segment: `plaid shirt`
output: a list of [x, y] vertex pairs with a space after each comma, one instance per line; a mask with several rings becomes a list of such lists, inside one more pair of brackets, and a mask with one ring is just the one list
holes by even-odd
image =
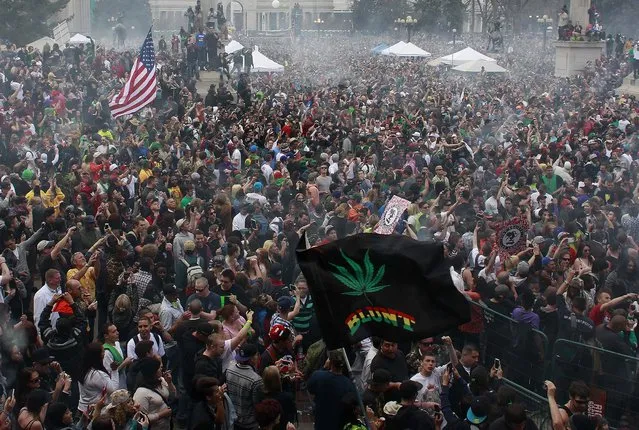
[[138, 299], [143, 297], [147, 288], [150, 284], [152, 280], [152, 276], [151, 273], [144, 271], [140, 270], [133, 275], [133, 280], [135, 284], [137, 289]]
[[255, 406], [260, 400], [263, 395], [263, 382], [261, 378], [251, 366], [237, 363], [226, 369], [226, 376], [227, 390], [237, 414], [236, 424], [247, 429], [259, 429], [254, 412]]

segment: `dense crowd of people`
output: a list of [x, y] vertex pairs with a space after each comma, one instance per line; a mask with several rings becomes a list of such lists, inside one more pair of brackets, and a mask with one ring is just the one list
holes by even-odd
[[[308, 411], [299, 406], [310, 399], [316, 429], [541, 428], [512, 380], [539, 394], [543, 385], [520, 376], [556, 358], [564, 371], [562, 380], [543, 384], [547, 421], [556, 429], [605, 429], [608, 421], [627, 427], [635, 413], [639, 228], [637, 99], [613, 93], [629, 70], [629, 46], [590, 65], [582, 75], [567, 80], [551, 77], [553, 54], [532, 35], [507, 37], [498, 59], [510, 72], [503, 76], [459, 74], [418, 61], [371, 56], [379, 37], [331, 34], [291, 41], [243, 40], [287, 67], [283, 74], [222, 73], [220, 85], [201, 95], [196, 90], [200, 68], [197, 37], [183, 37], [157, 53], [160, 82], [157, 100], [134, 116], [112, 119], [107, 103], [125, 82], [136, 54], [95, 46], [47, 46], [41, 51], [8, 45], [0, 60], [0, 334], [2, 407], [0, 429], [40, 430], [73, 429], [292, 429]], [[390, 198], [396, 195], [412, 202], [395, 232], [417, 240], [441, 242], [456, 286], [473, 304], [473, 321], [454, 331], [410, 344], [371, 337], [343, 351], [325, 350], [307, 283], [296, 263], [295, 248], [304, 232], [312, 245], [322, 245], [355, 233], [372, 233]], [[548, 341], [566, 340], [582, 346], [540, 352], [537, 342], [524, 351], [531, 367], [504, 358], [511, 344], [495, 340], [495, 332], [509, 338], [513, 323]], [[515, 255], [504, 254], [496, 240], [500, 221], [521, 218], [531, 245]], [[610, 390], [604, 418], [588, 418], [591, 385]], [[417, 35], [412, 40], [437, 56], [454, 49], [444, 37]], [[594, 364], [588, 347], [617, 353]], [[463, 35], [462, 40], [479, 50], [486, 44], [483, 36]], [[581, 380], [598, 365], [606, 381]]]

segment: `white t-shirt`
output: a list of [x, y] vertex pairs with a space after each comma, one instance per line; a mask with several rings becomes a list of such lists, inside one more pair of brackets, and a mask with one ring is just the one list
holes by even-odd
[[446, 365], [442, 365], [434, 368], [430, 376], [424, 376], [421, 372], [417, 374], [410, 378], [412, 380], [422, 384], [422, 389], [418, 393], [417, 397], [417, 401], [432, 401], [429, 399], [427, 400], [427, 392], [431, 390], [436, 391], [438, 398], [441, 392], [441, 379], [446, 369]]
[[626, 127], [631, 123], [626, 119], [620, 119], [618, 123], [618, 128], [623, 132], [625, 132]]
[[139, 179], [135, 176], [130, 174], [124, 179], [127, 181], [126, 186], [129, 192], [130, 198], [133, 199], [135, 195], [135, 185], [137, 184], [138, 180]]
[[332, 175], [338, 172], [339, 170], [339, 164], [336, 162], [331, 162], [328, 169], [329, 175]]
[[232, 224], [232, 230], [234, 231], [238, 231], [242, 229], [246, 228], [245, 223], [246, 218], [248, 217], [248, 212], [245, 216], [241, 212], [237, 214], [233, 217]]
[[230, 340], [225, 340], [224, 345], [224, 351], [221, 356], [222, 362], [222, 368], [223, 372], [225, 372], [233, 362], [233, 351], [231, 348], [231, 340], [229, 339]]
[[[122, 389], [126, 388], [126, 371], [124, 370], [120, 372], [111, 369], [111, 364], [115, 361], [113, 355], [109, 350], [105, 348], [104, 353], [103, 364], [106, 370], [110, 372], [110, 379], [117, 387]], [[125, 356], [119, 341], [116, 341], [114, 345], [115, 348], [120, 354], [123, 358]]]
[[240, 167], [242, 166], [242, 162], [241, 158], [242, 154], [240, 150], [237, 147], [233, 152], [231, 157], [233, 161], [233, 164]]
[[[164, 344], [160, 336], [157, 336], [151, 333], [150, 338], [153, 344], [152, 349], [152, 353], [161, 357], [165, 356]], [[138, 340], [142, 340], [139, 334], [136, 334], [134, 338], [130, 339], [127, 345], [127, 357], [130, 357], [134, 359], [138, 359], [138, 358], [135, 352], [135, 347], [136, 345], [135, 340], [136, 336]]]
[[269, 164], [268, 163], [264, 163], [261, 167], [261, 171], [265, 179], [267, 185], [269, 185], [273, 176], [273, 170]]

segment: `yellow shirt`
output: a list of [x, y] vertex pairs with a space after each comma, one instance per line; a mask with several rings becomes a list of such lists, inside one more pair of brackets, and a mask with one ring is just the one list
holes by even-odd
[[139, 173], [139, 181], [140, 183], [144, 183], [149, 177], [153, 176], [153, 174], [152, 170], [148, 169], [141, 169]]
[[[81, 285], [81, 289], [83, 294], [88, 293], [90, 296], [90, 300], [91, 302], [95, 301], [96, 297], [95, 271], [94, 267], [89, 267], [83, 277], [79, 279]], [[67, 279], [71, 279], [81, 270], [79, 269], [73, 268], [68, 270], [67, 275]]]
[[180, 208], [181, 206], [181, 201], [184, 196], [183, 195], [179, 187], [180, 186], [178, 186], [169, 188], [168, 189], [170, 197], [175, 199], [179, 206]]
[[[40, 196], [43, 206], [48, 208], [52, 207], [56, 209], [56, 217], [59, 212], [59, 208], [60, 204], [64, 201], [65, 195], [58, 186], [54, 190], [50, 188], [47, 192], [40, 190]], [[29, 204], [35, 196], [34, 190], [30, 190], [25, 196]]]
[[99, 130], [98, 133], [101, 137], [105, 137], [113, 141], [114, 139], [113, 135], [110, 130]]

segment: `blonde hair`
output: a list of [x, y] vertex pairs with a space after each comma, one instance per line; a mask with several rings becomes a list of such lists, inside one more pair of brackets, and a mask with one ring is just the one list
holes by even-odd
[[511, 256], [505, 260], [504, 265], [504, 270], [509, 271], [517, 267], [517, 266], [519, 262], [519, 257], [515, 256]]
[[407, 210], [408, 216], [415, 215], [420, 212], [420, 209], [418, 205], [414, 203], [411, 203], [408, 208]]
[[282, 391], [282, 386], [280, 373], [279, 369], [275, 366], [269, 366], [264, 369], [262, 378], [263, 380], [263, 385], [265, 393], [276, 393]]
[[114, 305], [114, 311], [118, 312], [122, 312], [127, 311], [131, 309], [131, 301], [129, 297], [125, 294], [120, 294], [116, 299]]
[[270, 249], [274, 244], [273, 240], [266, 240], [263, 245], [263, 249], [267, 251], [266, 252], [270, 251]]

